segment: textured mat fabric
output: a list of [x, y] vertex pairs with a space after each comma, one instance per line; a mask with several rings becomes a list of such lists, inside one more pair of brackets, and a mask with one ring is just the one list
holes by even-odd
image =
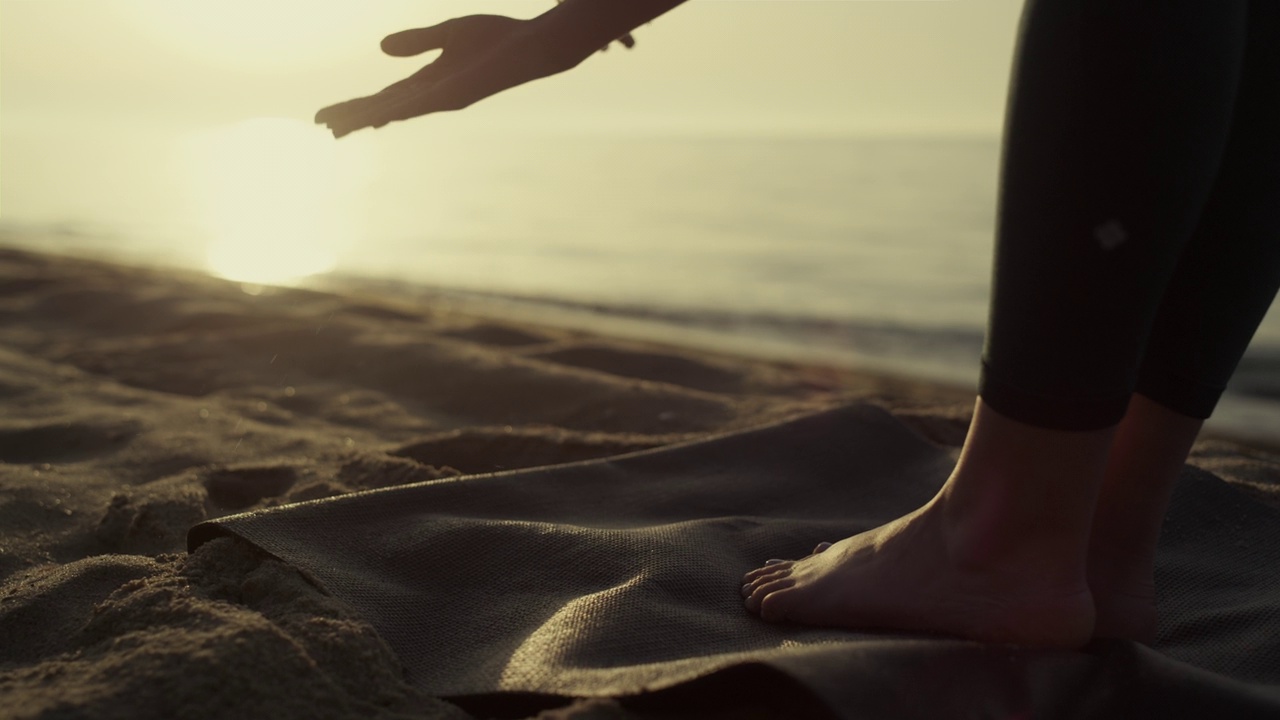
[[424, 483], [263, 510], [198, 525], [190, 533], [191, 548], [222, 534], [234, 534], [295, 565], [363, 614], [399, 654], [411, 682], [430, 694], [457, 698], [487, 712], [521, 714], [556, 696], [638, 696], [638, 701], [689, 707], [747, 700], [793, 704], [797, 716], [860, 718], [1014, 717], [1078, 718], [1160, 712], [1163, 716], [1280, 717], [1280, 514], [1241, 495], [1212, 474], [1187, 466], [1173, 498], [1158, 556], [1157, 581], [1163, 616], [1154, 649], [1120, 640], [1098, 640], [1079, 651], [1035, 650], [909, 633], [839, 631], [765, 624], [743, 610], [738, 592], [741, 574], [767, 558], [802, 556], [818, 541], [843, 537], [898, 517], [927, 501], [951, 472], [958, 451], [935, 446], [874, 405], [860, 404], [763, 428], [608, 459]]

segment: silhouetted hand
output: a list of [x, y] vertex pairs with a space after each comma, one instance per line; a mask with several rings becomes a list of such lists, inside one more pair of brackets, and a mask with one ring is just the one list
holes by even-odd
[[[432, 27], [404, 31], [387, 36], [382, 42], [382, 51], [394, 56], [407, 57], [438, 49], [443, 51], [439, 57], [408, 78], [393, 84], [373, 95], [332, 105], [318, 112], [314, 121], [327, 125], [336, 138], [365, 127], [379, 128], [390, 122], [441, 111], [458, 110], [505, 89], [569, 69], [582, 58], [557, 58], [549, 44], [535, 34], [529, 21], [494, 15], [474, 15], [449, 20]], [[628, 44], [630, 35], [619, 41]]]

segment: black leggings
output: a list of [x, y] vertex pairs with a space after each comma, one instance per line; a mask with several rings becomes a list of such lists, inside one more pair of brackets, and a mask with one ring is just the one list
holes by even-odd
[[992, 297], [978, 393], [985, 403], [1000, 413], [1031, 425], [1066, 430], [1096, 430], [1119, 423], [1134, 391], [1193, 419], [1209, 417], [1280, 286], [1280, 0], [1028, 0], [1022, 15], [1004, 135]]

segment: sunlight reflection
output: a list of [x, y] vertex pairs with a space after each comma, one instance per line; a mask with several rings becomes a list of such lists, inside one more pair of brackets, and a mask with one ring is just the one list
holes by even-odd
[[276, 118], [256, 118], [194, 136], [188, 139], [188, 163], [201, 225], [208, 235], [207, 268], [218, 276], [249, 283], [284, 284], [332, 269], [340, 250], [358, 229], [359, 188], [371, 177], [373, 160], [368, 144], [336, 142], [322, 130], [297, 120]]

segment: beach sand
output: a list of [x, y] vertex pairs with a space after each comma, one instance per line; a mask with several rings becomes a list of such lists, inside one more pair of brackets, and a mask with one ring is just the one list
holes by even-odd
[[[231, 539], [214, 541], [190, 556], [184, 552], [186, 530], [202, 520], [256, 508], [450, 476], [603, 457], [748, 427], [860, 400], [878, 403], [933, 442], [961, 446], [974, 403], [971, 391], [885, 375], [723, 356], [466, 313], [437, 304], [292, 289], [252, 288], [195, 274], [0, 249], [0, 717], [79, 717], [466, 718], [468, 714], [440, 699], [422, 696], [403, 682], [396, 658], [369, 625], [287, 566]], [[1205, 435], [1189, 460], [1275, 508], [1280, 506], [1280, 451]], [[614, 702], [592, 701], [549, 716], [633, 717]]]

